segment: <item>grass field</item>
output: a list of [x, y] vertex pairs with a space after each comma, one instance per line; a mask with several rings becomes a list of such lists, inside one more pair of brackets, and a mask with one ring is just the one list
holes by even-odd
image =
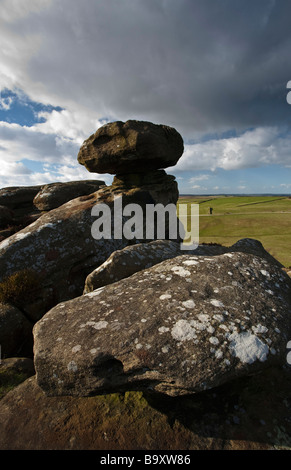
[[[177, 203], [189, 204], [194, 203], [199, 204], [199, 243], [218, 243], [226, 246], [230, 246], [238, 240], [244, 238], [253, 238], [259, 240], [263, 245], [265, 249], [269, 252], [286, 267], [291, 267], [291, 198], [279, 196], [241, 196], [195, 197], [181, 197]], [[210, 216], [210, 208], [214, 209]]]

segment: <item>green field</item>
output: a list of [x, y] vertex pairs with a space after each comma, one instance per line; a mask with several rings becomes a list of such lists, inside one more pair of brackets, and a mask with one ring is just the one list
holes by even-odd
[[[269, 252], [286, 267], [291, 267], [291, 198], [279, 196], [241, 196], [195, 197], [181, 197], [177, 203], [189, 204], [194, 203], [199, 204], [199, 243], [218, 243], [226, 246], [230, 246], [238, 240], [244, 238], [253, 238], [259, 240], [263, 245], [265, 249]], [[214, 210], [210, 216], [210, 206]]]

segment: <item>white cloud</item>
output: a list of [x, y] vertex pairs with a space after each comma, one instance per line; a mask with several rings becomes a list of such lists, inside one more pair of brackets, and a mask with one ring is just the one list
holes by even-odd
[[226, 170], [232, 170], [263, 166], [266, 165], [279, 164], [287, 167], [291, 166], [291, 134], [286, 133], [282, 136], [282, 130], [275, 127], [267, 127], [265, 128], [258, 128], [244, 133], [240, 136], [226, 139], [211, 140], [201, 143], [185, 146], [185, 151], [175, 168], [176, 171], [186, 171], [209, 170], [213, 171], [219, 168]]
[[[244, 0], [238, 17], [235, 1], [216, 2], [205, 0], [163, 1], [147, 0], [119, 0], [64, 0], [60, 2], [56, 0], [4, 0], [1, 5], [0, 52], [1, 69], [0, 88], [18, 86], [36, 101], [53, 104], [77, 113], [80, 105], [99, 120], [105, 118], [126, 120], [130, 118], [145, 119], [172, 125], [182, 132], [185, 138], [209, 132], [221, 132], [233, 126], [241, 130], [251, 126], [269, 125], [288, 116], [286, 101], [281, 99], [282, 93], [286, 93], [286, 65], [289, 59], [290, 28], [287, 21], [290, 6], [271, 0], [259, 3]], [[250, 8], [252, 12], [252, 22], [249, 17]]]
[[[34, 101], [61, 107], [63, 111], [42, 112], [39, 116], [46, 120], [29, 128], [0, 122], [0, 165], [5, 163], [5, 175], [1, 173], [0, 186], [6, 181], [21, 181], [19, 171], [26, 171], [22, 160], [26, 159], [48, 164], [48, 172], [25, 173], [25, 182], [29, 181], [87, 174], [86, 170], [76, 163], [77, 153], [82, 141], [107, 120], [143, 119], [174, 126], [182, 135], [185, 141], [196, 139], [198, 143], [186, 146], [179, 164], [169, 172], [190, 171], [214, 171], [218, 168], [232, 170], [275, 164], [291, 167], [291, 138], [281, 133], [281, 126], [290, 124], [291, 112], [286, 100], [286, 67], [290, 54], [290, 3], [270, 0], [263, 2], [243, 1], [238, 15], [236, 2], [229, 0], [218, 2], [207, 0], [166, 0], [107, 0], [61, 0], [2, 0], [0, 24], [0, 89], [20, 89]], [[237, 131], [240, 137], [218, 138], [229, 130]], [[196, 185], [208, 179], [201, 174], [189, 183]], [[218, 135], [210, 140], [201, 142], [205, 134]], [[2, 100], [2, 109], [8, 109], [11, 102]], [[57, 173], [50, 173], [53, 164], [58, 164]]]
[[[65, 112], [58, 112], [54, 111], [50, 114], [46, 113], [47, 121], [31, 127], [23, 126], [14, 123], [0, 122], [0, 187], [6, 186], [43, 184], [56, 181], [66, 181], [86, 179], [101, 179], [109, 182], [110, 177], [106, 175], [100, 175], [88, 172], [85, 168], [77, 162], [77, 155], [82, 141], [91, 134], [84, 132], [95, 126], [100, 127], [100, 123], [90, 119], [83, 115], [83, 126], [79, 131], [76, 115]], [[41, 163], [46, 170], [42, 172], [32, 172], [21, 160], [27, 160]], [[78, 117], [82, 120], [82, 114]]]
[[198, 181], [204, 181], [209, 179], [210, 175], [204, 174], [200, 175], [198, 175], [190, 178], [189, 182], [192, 183]]

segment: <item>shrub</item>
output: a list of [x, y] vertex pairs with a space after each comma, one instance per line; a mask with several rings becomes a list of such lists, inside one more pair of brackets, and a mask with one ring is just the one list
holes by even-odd
[[39, 279], [39, 275], [34, 271], [30, 269], [24, 269], [13, 274], [9, 276], [2, 280], [0, 284], [0, 302], [5, 303], [10, 303], [19, 306], [23, 305], [25, 303], [32, 301], [36, 298], [40, 282]]

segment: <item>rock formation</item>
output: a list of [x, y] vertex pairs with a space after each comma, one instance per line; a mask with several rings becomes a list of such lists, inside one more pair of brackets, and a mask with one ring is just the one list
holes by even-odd
[[[130, 121], [123, 126], [119, 123], [113, 123], [105, 126], [109, 135], [108, 129], [115, 129], [113, 143], [105, 137], [103, 127], [96, 133], [104, 136], [93, 145], [83, 144], [79, 153], [79, 161], [86, 148], [86, 158], [93, 162], [95, 171], [125, 172], [115, 177], [112, 185], [107, 187], [100, 180], [77, 181], [66, 183], [59, 183], [38, 187], [1, 190], [0, 198], [14, 209], [21, 196], [40, 211], [45, 211], [32, 223], [13, 234], [0, 243], [0, 283], [19, 272], [25, 270], [30, 270], [33, 277], [37, 277], [33, 297], [28, 300], [23, 296], [16, 305], [11, 297], [9, 301], [22, 311], [32, 323], [38, 321], [44, 313], [58, 303], [75, 297], [82, 294], [87, 275], [108, 259], [112, 252], [139, 241], [144, 241], [145, 229], [142, 235], [142, 240], [125, 237], [122, 231], [120, 236], [113, 239], [116, 208], [115, 200], [121, 197], [122, 202], [117, 211], [122, 211], [126, 204], [134, 203], [144, 210], [147, 204], [174, 204], [174, 209], [178, 198], [178, 188], [174, 177], [166, 174], [163, 168], [179, 159], [183, 151], [183, 141], [178, 132], [171, 128], [146, 122]], [[97, 239], [92, 236], [92, 226], [95, 219], [92, 215], [92, 208], [99, 204], [106, 204], [111, 213], [110, 230], [113, 236], [109, 239]], [[124, 142], [122, 155], [119, 149], [121, 140]], [[168, 238], [169, 234], [166, 226], [164, 238]], [[101, 155], [95, 155], [101, 144]], [[120, 219], [121, 223], [128, 220], [128, 216]], [[147, 222], [142, 218], [143, 229]], [[105, 139], [108, 145], [104, 151]], [[153, 239], [158, 235], [153, 232]], [[137, 173], [131, 172], [138, 169]]]
[[78, 197], [87, 195], [97, 191], [100, 187], [105, 186], [105, 182], [98, 180], [84, 180], [82, 181], [75, 181], [63, 183], [53, 183], [45, 185], [42, 188], [33, 199], [33, 204], [41, 211], [48, 211], [56, 208], [69, 201]]
[[[115, 174], [112, 185], [104, 186], [102, 181], [75, 182], [28, 188], [8, 188], [0, 191], [0, 215], [10, 223], [26, 215], [35, 217], [34, 221], [0, 242], [0, 339], [2, 359], [0, 366], [0, 449], [242, 449], [277, 448], [286, 444], [290, 448], [291, 425], [286, 416], [290, 415], [290, 371], [286, 366], [286, 345], [291, 339], [291, 281], [279, 262], [266, 252], [259, 241], [242, 239], [230, 247], [203, 245], [192, 251], [181, 251], [179, 239], [170, 239], [168, 228], [161, 240], [156, 233], [148, 241], [145, 237], [97, 239], [93, 237], [94, 209], [106, 206], [109, 210], [109, 227], [113, 235], [117, 212], [129, 204], [138, 204], [143, 210], [148, 204], [175, 205], [178, 199], [178, 188], [174, 177], [166, 174], [165, 168], [175, 165], [183, 152], [183, 141], [177, 131], [169, 127], [145, 122], [129, 121], [106, 124], [86, 140], [80, 149], [78, 161], [92, 172]], [[279, 425], [272, 424], [273, 415], [269, 405], [271, 400]], [[7, 394], [12, 375], [11, 384], [24, 383]], [[129, 214], [122, 215], [121, 224], [128, 220]], [[34, 365], [22, 356], [33, 357]]]
[[[84, 294], [130, 276], [137, 272], [155, 265], [167, 259], [170, 259], [186, 253], [180, 249], [180, 244], [170, 240], [156, 240], [148, 243], [136, 244], [113, 252], [107, 260], [88, 275], [85, 282]], [[265, 250], [259, 241], [251, 239], [242, 239], [230, 247], [226, 247], [217, 245], [200, 245], [194, 251], [188, 250], [188, 255], [193, 254], [197, 256], [216, 256], [220, 254], [236, 252], [238, 251], [252, 254], [259, 256], [280, 267], [283, 266]]]
[[86, 167], [91, 172], [117, 174], [144, 173], [151, 171], [174, 166], [182, 155], [184, 150], [183, 140], [179, 133], [173, 128], [168, 126], [155, 124], [143, 121], [130, 120], [124, 123], [120, 121], [106, 124], [100, 128], [84, 142], [80, 149], [78, 156], [78, 161]]
[[230, 382], [235, 378], [255, 373], [273, 365], [283, 365], [286, 360], [286, 344], [291, 334], [290, 313], [291, 282], [288, 276], [274, 264], [261, 257], [239, 252], [230, 252], [212, 257], [206, 256], [184, 255], [169, 259], [122, 280], [65, 303], [59, 304], [44, 316], [34, 327], [34, 344], [35, 364], [38, 383], [47, 395], [69, 395], [82, 396], [115, 391], [138, 390], [165, 393], [171, 396], [177, 396], [205, 390]]
[[201, 450], [290, 450], [291, 423], [289, 418], [291, 410], [290, 398], [291, 374], [285, 369], [273, 368], [246, 378], [236, 380], [229, 384], [197, 394], [175, 398], [131, 391], [86, 397], [74, 397], [66, 396], [48, 397], [37, 384], [35, 375], [8, 393], [0, 402], [0, 450], [94, 450], [106, 452], [119, 450], [118, 455], [126, 455], [125, 451], [139, 450], [139, 456], [151, 449], [153, 453], [169, 451], [174, 455], [195, 455], [190, 451]]

